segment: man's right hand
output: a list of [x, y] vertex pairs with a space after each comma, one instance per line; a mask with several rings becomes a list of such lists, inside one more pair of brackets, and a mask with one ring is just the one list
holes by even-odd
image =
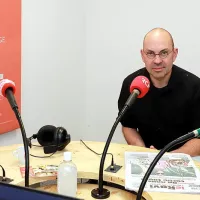
[[129, 145], [133, 145], [138, 146], [145, 147], [144, 141], [143, 140], [140, 135], [136, 130], [136, 129], [125, 127], [122, 126], [122, 131], [126, 140]]

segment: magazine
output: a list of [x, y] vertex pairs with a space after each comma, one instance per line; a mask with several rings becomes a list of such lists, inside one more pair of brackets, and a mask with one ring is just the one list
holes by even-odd
[[[190, 193], [200, 193], [200, 171], [195, 165], [192, 159], [189, 155], [181, 153], [165, 153], [160, 159], [156, 165], [151, 173], [145, 186], [144, 191], [167, 192]], [[157, 153], [144, 152], [125, 152], [125, 188], [128, 190], [138, 191], [140, 185], [143, 178], [151, 163], [154, 159]]]
[[[58, 166], [56, 165], [39, 165], [35, 167], [31, 167], [28, 169], [30, 169], [29, 173], [30, 177], [53, 177], [55, 176], [56, 178], [57, 174]], [[23, 178], [25, 175], [25, 167], [20, 167], [20, 171]]]

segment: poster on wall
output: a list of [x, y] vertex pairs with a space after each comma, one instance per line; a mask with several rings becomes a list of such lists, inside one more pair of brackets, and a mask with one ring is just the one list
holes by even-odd
[[[19, 111], [21, 111], [21, 0], [0, 0], [0, 79], [7, 79], [11, 80], [15, 82], [16, 90], [15, 97], [17, 103], [19, 107]], [[11, 108], [6, 98], [0, 96], [0, 134], [6, 133], [13, 130], [19, 128], [19, 126], [14, 113]]]

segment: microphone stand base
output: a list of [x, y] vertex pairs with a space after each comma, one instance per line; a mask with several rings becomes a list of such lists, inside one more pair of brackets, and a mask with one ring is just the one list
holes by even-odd
[[96, 199], [105, 199], [109, 197], [110, 195], [110, 191], [104, 188], [103, 189], [102, 194], [99, 194], [99, 188], [95, 188], [97, 189], [93, 189], [91, 192], [92, 197]]
[[0, 176], [0, 182], [9, 183], [13, 181], [13, 179], [7, 178], [5, 177], [4, 181], [2, 176]]

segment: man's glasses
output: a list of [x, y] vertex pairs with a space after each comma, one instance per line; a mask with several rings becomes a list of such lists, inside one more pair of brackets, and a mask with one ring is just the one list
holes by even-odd
[[162, 59], [164, 59], [174, 50], [170, 51], [166, 50], [164, 50], [160, 51], [158, 54], [154, 53], [156, 52], [150, 51], [144, 53], [146, 54], [148, 58], [153, 59], [157, 56], [156, 55], [160, 55], [158, 56]]

